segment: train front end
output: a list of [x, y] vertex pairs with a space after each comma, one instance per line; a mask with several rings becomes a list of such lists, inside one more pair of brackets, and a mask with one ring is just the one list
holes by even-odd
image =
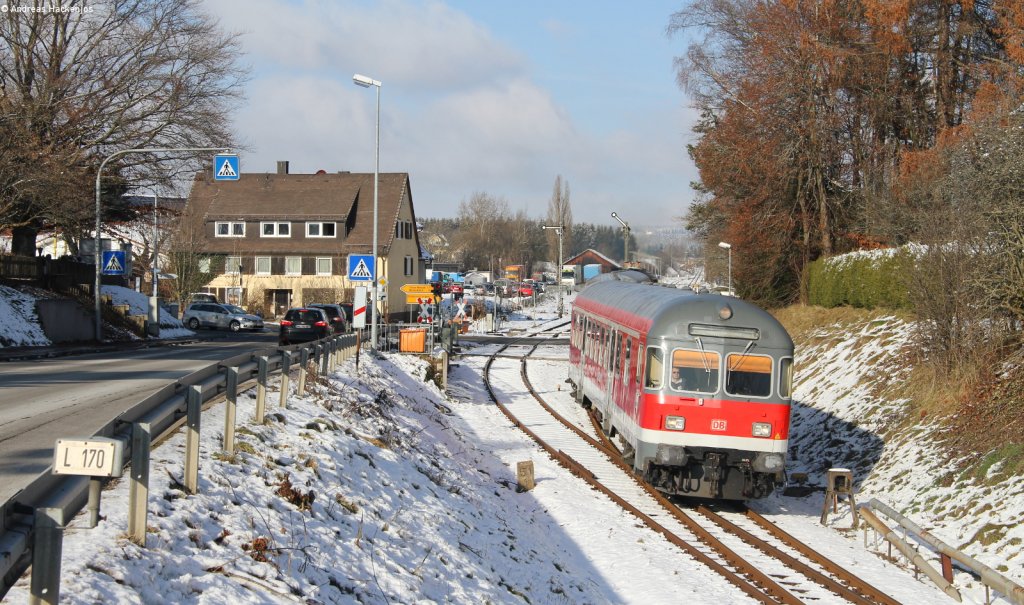
[[647, 335], [643, 393], [637, 410], [634, 465], [647, 481], [664, 493], [719, 499], [744, 500], [768, 496], [783, 479], [789, 436], [793, 370], [793, 343], [783, 327], [767, 312], [743, 300], [715, 295], [692, 295], [662, 310]]

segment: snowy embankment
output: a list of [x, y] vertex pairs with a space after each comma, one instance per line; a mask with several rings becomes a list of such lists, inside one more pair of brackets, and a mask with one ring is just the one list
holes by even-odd
[[[898, 510], [953, 547], [961, 550], [1024, 585], [1024, 558], [1021, 551], [1024, 534], [1024, 477], [1000, 475], [997, 464], [983, 480], [966, 473], [953, 472], [961, 455], [945, 451], [940, 441], [946, 429], [937, 418], [908, 415], [906, 401], [884, 400], [884, 386], [905, 379], [909, 371], [906, 351], [913, 325], [893, 317], [878, 317], [853, 325], [822, 326], [797, 347], [797, 371], [789, 472], [809, 472], [811, 483], [823, 485], [828, 467], [842, 467], [854, 470], [858, 504], [876, 498]], [[850, 526], [848, 515], [833, 524]], [[970, 581], [960, 573], [956, 585]], [[980, 583], [974, 582], [971, 587], [981, 591]]]
[[[147, 295], [127, 288], [116, 286], [102, 286], [101, 291], [104, 295], [109, 295], [114, 305], [129, 305], [131, 315], [148, 315], [149, 299]], [[172, 314], [167, 312], [164, 308], [160, 306], [159, 313], [160, 334], [157, 338], [164, 339], [186, 337], [194, 335], [194, 332], [184, 327], [180, 320]]]
[[31, 295], [0, 284], [0, 347], [21, 346], [44, 346], [52, 343], [46, 336], [38, 320], [35, 308], [36, 298]]

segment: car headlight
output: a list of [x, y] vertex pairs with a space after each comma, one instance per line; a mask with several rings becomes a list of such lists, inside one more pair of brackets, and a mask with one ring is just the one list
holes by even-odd
[[752, 426], [752, 436], [756, 437], [767, 438], [771, 436], [772, 432], [772, 428], [770, 423], [759, 422], [755, 422]]
[[685, 418], [678, 416], [667, 416], [665, 420], [664, 428], [667, 430], [681, 431], [685, 429]]

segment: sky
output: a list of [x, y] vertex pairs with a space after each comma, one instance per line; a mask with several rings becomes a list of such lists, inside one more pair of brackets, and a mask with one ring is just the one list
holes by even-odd
[[684, 52], [685, 39], [665, 34], [671, 13], [681, 8], [682, 0], [646, 0], [642, 2], [493, 2], [417, 0], [207, 0], [205, 7], [227, 30], [242, 34], [243, 63], [252, 69], [245, 100], [233, 114], [241, 146], [242, 172], [274, 172], [277, 160], [288, 160], [293, 173], [346, 170], [365, 173], [374, 171], [376, 89], [356, 87], [351, 77], [358, 73], [380, 81], [380, 171], [409, 173], [418, 218], [455, 217], [460, 204], [479, 192], [507, 200], [509, 210], [543, 218], [558, 174], [569, 183], [574, 221], [619, 226], [609, 215], [614, 210], [633, 226], [660, 225], [684, 215], [693, 194], [688, 184], [698, 177], [685, 151], [695, 113], [674, 80], [673, 59]]

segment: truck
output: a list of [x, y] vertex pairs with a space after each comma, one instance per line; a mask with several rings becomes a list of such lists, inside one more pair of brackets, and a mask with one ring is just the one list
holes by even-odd
[[581, 281], [581, 267], [578, 265], [573, 265], [563, 265], [561, 272], [560, 285], [567, 288], [571, 288]]
[[505, 278], [515, 282], [522, 281], [526, 274], [524, 265], [509, 265], [505, 267], [504, 276]]
[[585, 283], [596, 277], [602, 273], [600, 264], [588, 264], [582, 266], [582, 281]]

